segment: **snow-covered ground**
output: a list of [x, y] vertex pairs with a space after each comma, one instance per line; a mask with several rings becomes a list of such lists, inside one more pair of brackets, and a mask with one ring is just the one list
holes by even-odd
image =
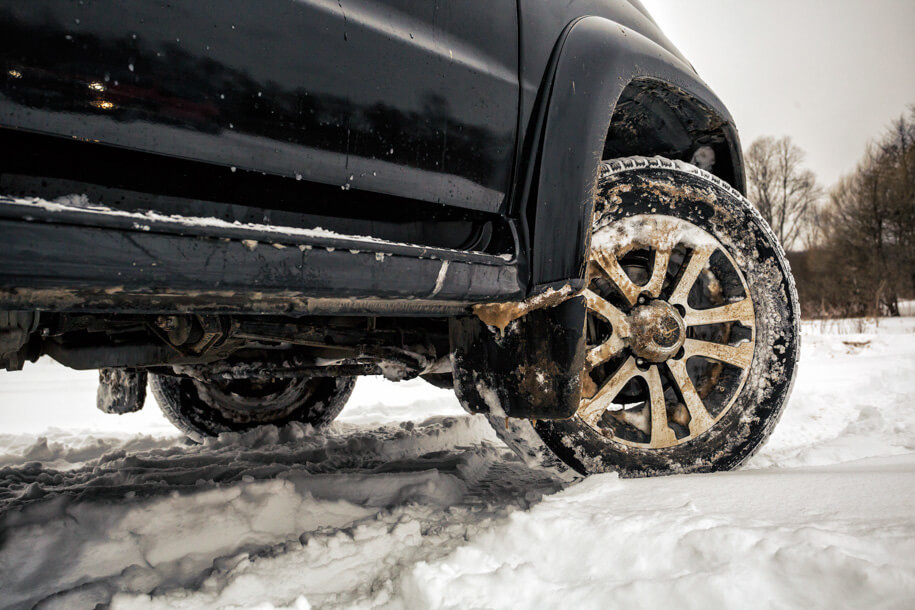
[[568, 486], [525, 468], [497, 440], [482, 418], [465, 416], [451, 394], [416, 381], [397, 384], [363, 378], [338, 423], [319, 435], [297, 426], [224, 436], [201, 447], [184, 442], [151, 404], [141, 413], [112, 417], [94, 411], [95, 373], [72, 372], [44, 360], [19, 372], [0, 375], [0, 607], [147, 608], [243, 607], [248, 608], [572, 608], [915, 607], [915, 317], [872, 324], [805, 324], [802, 364], [791, 402], [771, 441], [740, 472], [634, 480], [602, 474]]

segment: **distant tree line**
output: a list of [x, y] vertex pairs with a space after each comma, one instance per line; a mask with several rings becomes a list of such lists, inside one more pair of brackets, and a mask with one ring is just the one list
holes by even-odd
[[855, 170], [844, 176], [826, 193], [817, 183], [814, 175], [803, 167], [804, 152], [788, 138], [762, 137], [753, 142], [745, 154], [749, 198], [767, 220], [787, 251], [797, 283], [803, 316], [811, 317], [899, 316], [899, 301], [915, 297], [915, 108], [914, 104], [906, 114], [895, 120], [878, 140], [870, 144]]

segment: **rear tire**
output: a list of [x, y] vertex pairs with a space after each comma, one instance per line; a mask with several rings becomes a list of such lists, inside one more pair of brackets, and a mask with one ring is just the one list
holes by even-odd
[[319, 428], [329, 425], [338, 415], [351, 395], [355, 385], [356, 377], [319, 377], [306, 380], [290, 379], [267, 382], [257, 382], [242, 379], [229, 382], [204, 381], [175, 375], [150, 375], [149, 384], [153, 394], [166, 417], [192, 440], [202, 442], [205, 438], [231, 431], [242, 432], [264, 425], [282, 426], [292, 422], [300, 422]]

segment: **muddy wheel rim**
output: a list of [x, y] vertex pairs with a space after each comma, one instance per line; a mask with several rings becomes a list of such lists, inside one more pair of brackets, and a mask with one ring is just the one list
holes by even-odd
[[576, 416], [587, 425], [615, 442], [639, 448], [661, 449], [683, 444], [704, 434], [730, 410], [741, 391], [751, 367], [755, 345], [755, 311], [744, 275], [727, 249], [712, 234], [682, 219], [660, 215], [638, 215], [614, 222], [594, 231], [589, 258], [589, 285], [584, 294], [588, 312], [586, 367], [582, 374], [582, 398]]

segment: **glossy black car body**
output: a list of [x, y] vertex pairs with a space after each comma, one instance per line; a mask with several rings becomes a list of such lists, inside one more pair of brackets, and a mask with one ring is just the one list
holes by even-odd
[[[9, 312], [1, 325], [0, 362], [13, 369], [45, 352], [77, 368], [269, 361], [264, 343], [293, 344], [303, 357], [345, 351], [360, 355], [338, 366], [345, 372], [376, 372], [379, 360], [394, 358], [411, 374], [431, 369], [404, 356], [407, 330], [438, 359], [449, 353], [447, 319], [467, 314], [474, 303], [519, 301], [556, 286], [580, 287], [599, 160], [637, 154], [688, 160], [703, 145], [716, 151], [715, 175], [743, 191], [740, 145], [729, 113], [636, 1], [437, 0], [93, 1], [0, 1], [0, 7], [0, 229], [6, 249], [0, 268], [0, 310]], [[186, 316], [193, 336], [219, 335], [212, 343], [180, 344], [163, 316]], [[58, 207], [35, 204], [77, 194]]]

